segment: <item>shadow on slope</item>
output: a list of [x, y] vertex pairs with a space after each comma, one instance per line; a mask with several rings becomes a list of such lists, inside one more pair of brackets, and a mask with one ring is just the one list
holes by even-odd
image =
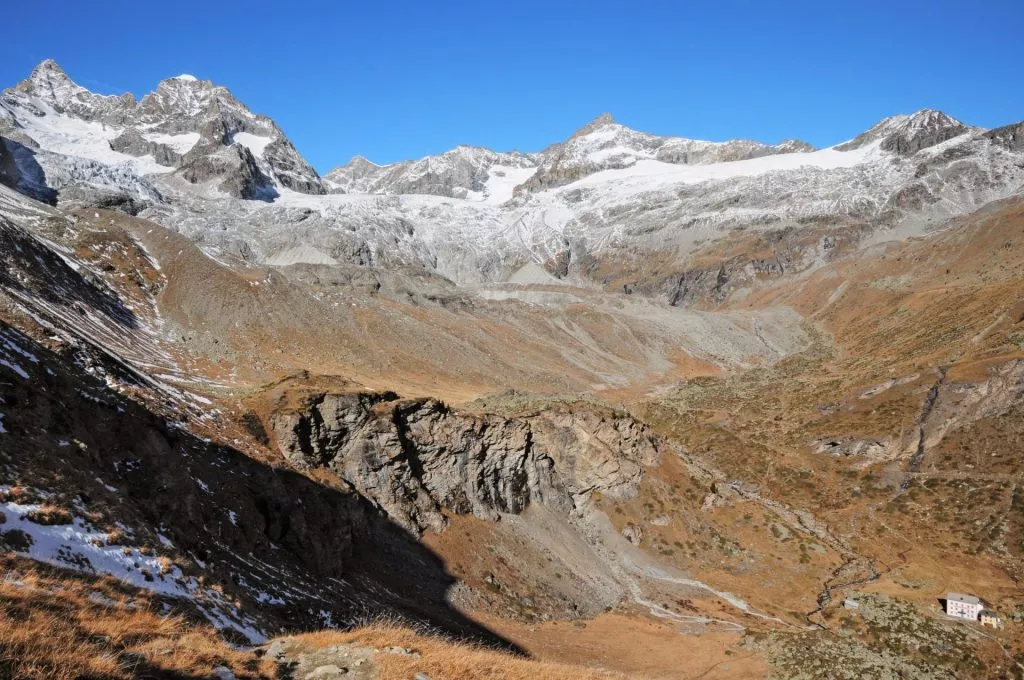
[[[169, 595], [181, 595], [170, 580], [138, 567], [153, 555], [232, 602], [235, 611], [210, 610], [201, 598], [167, 600], [187, 609], [195, 608], [213, 622], [254, 621], [265, 635], [350, 625], [378, 616], [398, 617], [454, 635], [519, 652], [514, 645], [465, 617], [446, 602], [455, 580], [441, 560], [354, 491], [317, 482], [282, 465], [258, 461], [237, 450], [195, 437], [179, 423], [166, 421], [138, 402], [132, 401], [7, 324], [0, 322], [1, 345], [0, 380], [0, 457], [6, 500], [21, 507], [34, 502], [65, 509], [76, 519], [51, 547], [39, 542], [17, 551], [62, 566], [102, 573], [109, 544], [121, 545], [129, 558], [118, 578]], [[16, 488], [23, 497], [10, 499]]]
[[36, 151], [20, 143], [5, 137], [0, 137], [0, 183], [5, 185], [27, 196], [51, 205], [56, 205], [57, 197], [57, 191], [49, 187], [46, 182], [45, 172], [36, 159]]
[[90, 310], [96, 310], [119, 326], [136, 330], [140, 325], [135, 315], [97, 276], [93, 276], [88, 270], [74, 267], [54, 250], [29, 232], [0, 216], [0, 289], [21, 297], [34, 298], [48, 303], [47, 313], [62, 314], [57, 308], [72, 308], [82, 317], [88, 317]]

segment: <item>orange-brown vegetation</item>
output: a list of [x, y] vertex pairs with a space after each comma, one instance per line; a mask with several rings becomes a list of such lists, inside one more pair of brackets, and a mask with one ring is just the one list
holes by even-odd
[[240, 651], [227, 645], [211, 627], [191, 625], [179, 614], [164, 615], [149, 593], [129, 589], [110, 579], [84, 576], [8, 556], [0, 559], [4, 577], [0, 582], [0, 676], [14, 680], [102, 678], [123, 679], [139, 677], [168, 678], [209, 677], [218, 665], [232, 670], [239, 679], [273, 678], [273, 664], [260, 660], [255, 652]]
[[435, 680], [594, 680], [626, 677], [618, 673], [568, 664], [534, 660], [484, 647], [454, 643], [444, 638], [415, 631], [411, 629], [386, 623], [379, 623], [348, 631], [325, 631], [293, 637], [303, 648], [313, 650], [337, 644], [347, 644], [380, 649], [395, 647], [411, 650], [414, 654], [377, 654], [376, 661], [379, 667], [379, 680], [406, 680], [421, 672]]

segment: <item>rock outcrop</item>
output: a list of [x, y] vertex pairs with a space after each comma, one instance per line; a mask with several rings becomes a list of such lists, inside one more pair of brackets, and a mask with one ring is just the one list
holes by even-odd
[[882, 150], [893, 152], [900, 156], [911, 156], [919, 151], [972, 131], [970, 127], [940, 111], [924, 109], [913, 114], [892, 116], [884, 119], [868, 130], [848, 142], [834, 147], [840, 151], [847, 151], [859, 148], [877, 142]]
[[1019, 151], [1024, 150], [1024, 122], [1018, 122], [991, 130], [984, 133], [985, 137], [994, 141], [1010, 151]]
[[128, 128], [109, 143], [112, 150], [139, 157], [151, 155], [158, 164], [170, 167], [176, 166], [181, 161], [181, 156], [165, 144], [158, 143], [144, 138], [141, 132], [136, 128]]
[[56, 191], [47, 186], [45, 174], [34, 158], [34, 150], [15, 140], [0, 136], [0, 183], [21, 193], [51, 205], [56, 203]]
[[262, 173], [256, 159], [248, 148], [240, 145], [234, 145], [212, 152], [205, 148], [197, 151], [190, 151], [183, 159], [179, 174], [190, 183], [200, 183], [216, 179], [220, 181], [216, 188], [229, 195], [238, 198], [262, 200], [268, 200], [276, 197], [277, 193], [271, 180]]
[[518, 417], [456, 412], [435, 399], [402, 400], [390, 393], [356, 393], [311, 395], [301, 406], [272, 413], [268, 428], [282, 453], [299, 468], [327, 467], [386, 510], [393, 520], [413, 531], [442, 530], [447, 524], [444, 511], [495, 521], [504, 513], [518, 514], [532, 503], [539, 503], [567, 515], [582, 505], [593, 491], [620, 499], [634, 496], [645, 468], [659, 461], [659, 443], [646, 427], [627, 415], [607, 411], [550, 409]]

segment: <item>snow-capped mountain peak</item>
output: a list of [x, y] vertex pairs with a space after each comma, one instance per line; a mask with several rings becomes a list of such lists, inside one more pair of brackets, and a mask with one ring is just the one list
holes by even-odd
[[382, 166], [375, 164], [360, 156], [356, 156], [347, 164], [334, 169], [324, 176], [325, 184], [335, 193], [429, 194], [452, 197], [502, 202], [512, 197], [511, 189], [516, 182], [509, 184], [508, 177], [521, 181], [530, 175], [537, 164], [537, 155], [517, 152], [497, 152], [478, 146], [460, 145], [444, 153]]
[[591, 121], [576, 131], [572, 136], [573, 138], [587, 135], [601, 128], [614, 125], [618, 125], [611, 113], [606, 112], [601, 114]]
[[813, 147], [798, 140], [788, 140], [775, 146], [748, 140], [732, 140], [725, 142], [714, 142], [678, 137], [664, 137], [638, 131], [616, 122], [610, 114], [604, 113], [577, 131], [566, 141], [548, 148], [543, 153], [539, 169], [529, 180], [515, 190], [519, 194], [538, 191], [567, 184], [602, 170], [628, 168], [642, 161], [659, 161], [663, 163], [686, 165], [699, 165], [748, 159], [766, 155], [812, 151]]
[[[55, 61], [47, 60], [36, 66], [29, 78], [4, 93], [0, 107], [0, 133], [6, 128], [24, 144], [42, 146], [44, 150], [82, 159], [70, 182], [79, 187], [108, 187], [126, 182], [112, 180], [110, 166], [119, 165], [118, 173], [134, 175], [129, 199], [150, 201], [158, 194], [142, 176], [174, 172], [191, 183], [213, 183], [212, 188], [243, 198], [265, 198], [276, 195], [278, 186], [305, 193], [325, 193], [318, 175], [271, 119], [251, 112], [224, 87], [186, 74], [161, 81], [154, 90], [138, 101], [130, 94], [115, 96], [97, 95], [73, 82]], [[68, 163], [55, 163], [55, 179], [67, 170]], [[46, 164], [46, 156], [37, 159]]]
[[[34, 68], [30, 76], [5, 93], [5, 101], [15, 98], [28, 99], [38, 109], [39, 105], [54, 112], [85, 120], [96, 120], [107, 123], [117, 124], [123, 122], [127, 113], [136, 105], [135, 97], [129, 93], [118, 96], [95, 94], [74, 82], [62, 68], [53, 59], [46, 59]], [[44, 111], [36, 110], [37, 115], [41, 115]]]
[[585, 264], [620, 250], [630, 257], [645, 249], [685, 249], [733, 230], [801, 229], [806, 224], [870, 224], [919, 230], [1019, 190], [1024, 181], [1019, 125], [987, 135], [935, 110], [887, 118], [847, 143], [820, 150], [796, 139], [770, 144], [749, 140], [710, 141], [640, 132], [603, 113], [564, 140], [537, 153], [501, 152], [466, 144], [425, 158], [380, 165], [358, 155], [320, 179], [271, 118], [253, 113], [227, 89], [207, 80], [177, 76], [163, 81], [143, 99], [95, 95], [75, 84], [54, 62], [44, 62], [23, 82], [0, 97], [0, 181], [61, 204], [115, 207], [172, 224], [215, 254], [232, 253], [272, 265], [343, 262], [374, 266], [390, 263], [421, 266], [458, 282], [500, 281], [527, 262], [559, 263], [561, 275], [586, 275]]
[[881, 148], [905, 156], [969, 132], [977, 132], [981, 129], [970, 127], [941, 111], [930, 109], [923, 109], [911, 114], [903, 114], [887, 117], [853, 139], [836, 147], [840, 150], [852, 150], [878, 141]]

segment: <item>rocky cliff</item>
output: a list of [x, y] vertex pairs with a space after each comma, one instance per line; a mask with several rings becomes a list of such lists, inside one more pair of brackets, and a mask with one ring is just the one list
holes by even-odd
[[268, 427], [283, 455], [301, 468], [327, 467], [386, 510], [393, 520], [413, 531], [443, 530], [446, 525], [445, 513], [466, 514], [493, 521], [505, 513], [518, 514], [532, 503], [540, 503], [564, 515], [578, 509], [595, 491], [614, 498], [626, 499], [636, 494], [645, 467], [657, 464], [660, 454], [658, 441], [644, 425], [625, 414], [599, 409], [551, 409], [510, 418], [494, 414], [458, 412], [433, 399], [402, 400], [392, 393], [354, 392], [310, 395], [297, 406], [272, 412]]

